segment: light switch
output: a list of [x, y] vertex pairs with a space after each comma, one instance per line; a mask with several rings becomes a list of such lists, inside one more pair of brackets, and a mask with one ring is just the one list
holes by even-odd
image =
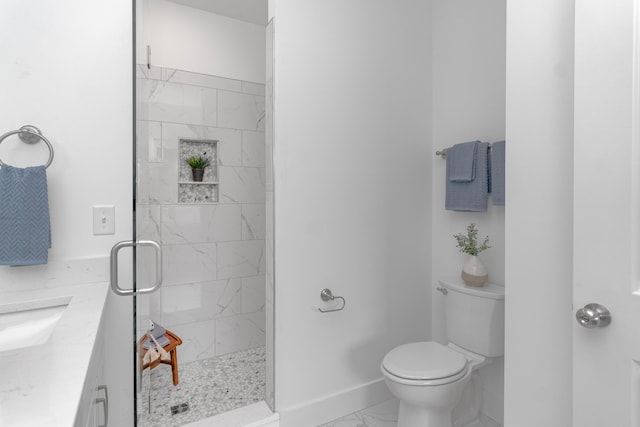
[[102, 206], [93, 206], [93, 235], [102, 235], [115, 234], [115, 207], [112, 205], [106, 205]]

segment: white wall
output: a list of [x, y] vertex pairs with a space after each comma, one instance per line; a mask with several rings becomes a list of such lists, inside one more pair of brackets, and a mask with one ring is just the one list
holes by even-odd
[[[0, 131], [5, 132], [16, 129], [25, 124], [32, 124], [40, 128], [55, 148], [55, 159], [47, 171], [52, 232], [52, 247], [49, 253], [51, 262], [108, 256], [111, 246], [118, 240], [131, 239], [132, 163], [132, 106], [131, 21], [130, 2], [123, 0], [113, 2], [72, 0], [63, 2], [6, 0], [0, 7], [0, 78], [3, 82], [3, 101], [0, 105]], [[28, 146], [15, 137], [9, 137], [0, 148], [0, 156], [5, 162], [18, 166], [41, 164], [46, 161], [47, 151], [44, 145]], [[116, 207], [116, 235], [93, 236], [91, 205], [112, 204]], [[8, 274], [9, 267], [0, 267], [0, 276]], [[0, 288], [7, 282], [0, 280]]]
[[[465, 231], [468, 224], [476, 222], [481, 237], [489, 235], [491, 248], [482, 253], [480, 257], [489, 270], [489, 281], [504, 285], [504, 225], [505, 207], [489, 205], [488, 212], [458, 212], [445, 210], [445, 160], [435, 155], [436, 151], [460, 142], [479, 140], [490, 142], [504, 139], [505, 113], [505, 0], [489, 0], [480, 2], [471, 0], [433, 0], [433, 147], [429, 159], [433, 166], [433, 264], [432, 279], [435, 287], [439, 278], [446, 277], [459, 278], [461, 267], [467, 256], [459, 252], [453, 235]], [[441, 293], [434, 293], [434, 338], [445, 340], [442, 309], [443, 299]]]
[[[436, 290], [438, 280], [444, 277], [459, 279], [461, 267], [467, 256], [458, 251], [453, 235], [465, 231], [468, 224], [475, 222], [482, 236], [489, 235], [491, 248], [479, 256], [488, 269], [490, 282], [504, 285], [504, 257], [505, 253], [504, 236], [505, 206], [492, 206], [490, 199], [488, 212], [457, 212], [445, 210], [445, 160], [435, 155], [436, 151], [460, 142], [479, 140], [490, 142], [505, 139], [505, 68], [506, 16], [504, 0], [434, 0], [432, 17], [433, 33], [433, 101], [433, 144], [429, 160], [433, 164], [432, 239], [433, 268], [431, 274], [433, 291], [432, 314], [434, 340], [447, 343], [444, 319], [444, 296]], [[499, 359], [481, 371], [484, 399], [484, 413], [497, 421], [503, 422], [503, 360]]]
[[237, 20], [163, 0], [145, 0], [144, 11], [139, 17], [144, 24], [138, 42], [137, 63], [146, 63], [146, 45], [151, 45], [151, 61], [152, 65], [260, 83], [265, 82], [265, 27]]
[[[28, 123], [38, 126], [55, 148], [55, 160], [47, 171], [53, 245], [47, 266], [11, 268], [0, 266], [0, 291], [106, 281], [108, 277], [108, 257], [111, 246], [119, 240], [129, 240], [132, 236], [132, 64], [131, 1], [67, 0], [63, 2], [4, 0], [0, 6], [0, 80], [4, 82], [0, 110], [0, 131], [7, 132]], [[107, 347], [112, 351], [106, 357], [111, 407], [110, 419], [113, 425], [132, 425], [133, 408], [130, 357], [122, 357], [130, 346], [130, 339], [123, 331], [131, 330], [131, 299], [110, 296], [105, 316]], [[43, 162], [47, 159], [44, 148], [27, 146], [15, 137], [4, 141], [0, 150], [0, 158], [18, 167]], [[113, 204], [116, 208], [116, 235], [92, 236], [92, 206], [98, 204]], [[124, 348], [118, 347], [124, 337]]]
[[[275, 166], [276, 407], [282, 414], [282, 426], [319, 424], [368, 405], [374, 397], [362, 394], [357, 402], [341, 397], [369, 389], [363, 385], [381, 378], [379, 366], [385, 353], [399, 343], [430, 338], [430, 205], [431, 191], [430, 32], [429, 3], [420, 0], [350, 1], [278, 0], [275, 22], [275, 127], [274, 156]], [[327, 286], [347, 300], [346, 308], [339, 313], [320, 314], [320, 291]], [[301, 413], [327, 397], [340, 403], [295, 425], [295, 413]]]
[[276, 5], [276, 0], [267, 0], [268, 2], [268, 8], [267, 13], [268, 17], [268, 21], [272, 19], [275, 15]]
[[[505, 228], [506, 266], [505, 272], [506, 292], [505, 418], [505, 425], [524, 427], [542, 426], [563, 427], [572, 425], [571, 406], [572, 321], [566, 314], [571, 313], [572, 293], [573, 69], [573, 32], [574, 12], [572, 0], [546, 0], [537, 2], [507, 1], [507, 107], [506, 136], [508, 142], [507, 157], [507, 192], [508, 202]], [[538, 307], [541, 315], [531, 315]]]

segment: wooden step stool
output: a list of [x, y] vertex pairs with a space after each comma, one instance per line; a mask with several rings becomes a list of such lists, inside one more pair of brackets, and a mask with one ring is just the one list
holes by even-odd
[[162, 347], [170, 354], [170, 360], [162, 360], [159, 358], [151, 363], [144, 363], [143, 359], [149, 349], [142, 348], [149, 338], [147, 333], [137, 342], [137, 347], [139, 358], [139, 364], [141, 373], [144, 369], [148, 368], [152, 369], [156, 367], [161, 363], [171, 365], [173, 380], [173, 384], [177, 385], [179, 381], [178, 376], [177, 347], [182, 344], [182, 339], [173, 333], [167, 329], [164, 335], [169, 339], [169, 344]]

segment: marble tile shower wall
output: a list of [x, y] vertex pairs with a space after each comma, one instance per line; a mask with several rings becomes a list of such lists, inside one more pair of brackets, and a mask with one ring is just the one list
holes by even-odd
[[[164, 281], [160, 292], [151, 295], [147, 306], [140, 309], [183, 338], [178, 362], [183, 363], [265, 345], [265, 201], [264, 120], [265, 108], [264, 85], [236, 80], [163, 68], [139, 66], [137, 83], [138, 199], [138, 238], [156, 240], [162, 244]], [[219, 172], [219, 202], [208, 204], [178, 204], [178, 142], [180, 138], [218, 140]], [[142, 285], [149, 278], [150, 262], [144, 252], [139, 255], [139, 274]]]

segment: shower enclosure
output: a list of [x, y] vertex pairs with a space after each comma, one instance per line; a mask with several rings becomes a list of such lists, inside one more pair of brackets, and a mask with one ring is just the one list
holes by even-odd
[[[171, 39], [173, 28], [167, 19], [203, 19], [209, 25], [229, 25], [234, 32], [247, 28], [255, 33], [257, 26], [163, 0], [134, 1], [137, 62], [135, 69], [135, 180], [134, 257], [137, 292], [133, 298], [135, 342], [136, 419], [139, 426], [182, 425], [264, 400], [273, 409], [272, 329], [273, 322], [271, 274], [271, 233], [268, 229], [266, 205], [272, 209], [272, 197], [267, 201], [271, 163], [265, 160], [265, 131], [270, 134], [272, 115], [265, 109], [266, 81], [253, 81], [184, 68], [152, 63], [150, 52], [164, 50], [160, 36]], [[195, 181], [188, 160], [197, 156], [207, 163], [202, 181]], [[161, 284], [156, 291], [145, 292], [161, 278]], [[173, 354], [161, 354], [165, 345]], [[262, 51], [266, 26], [262, 25]], [[188, 24], [198, 31], [198, 22]]]

